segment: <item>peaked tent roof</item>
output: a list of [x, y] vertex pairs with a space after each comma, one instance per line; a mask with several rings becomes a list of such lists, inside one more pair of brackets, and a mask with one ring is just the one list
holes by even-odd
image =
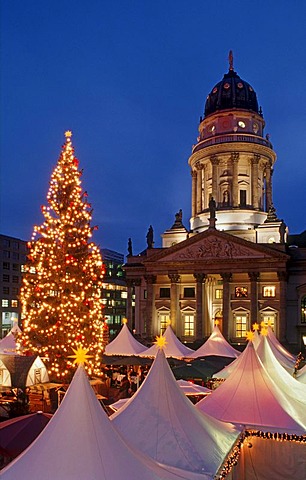
[[303, 366], [305, 367], [303, 367], [297, 372], [296, 376], [296, 380], [304, 384], [306, 384], [306, 365]]
[[256, 352], [263, 364], [268, 373], [273, 380], [277, 385], [285, 394], [294, 399], [299, 401], [306, 406], [306, 385], [301, 384], [286, 371], [278, 361], [275, 356], [272, 350], [267, 337], [261, 334], [261, 340]]
[[[182, 358], [187, 357], [191, 357], [191, 355], [195, 351], [187, 347], [182, 343], [180, 341], [175, 334], [171, 326], [169, 324], [162, 336], [166, 338], [166, 343], [164, 348], [164, 352], [167, 357]], [[140, 356], [151, 357], [156, 357], [158, 349], [154, 343], [150, 348], [140, 354]]]
[[190, 356], [190, 358], [194, 358], [208, 356], [212, 355], [219, 356], [224, 356], [228, 357], [237, 358], [241, 353], [232, 347], [226, 340], [222, 334], [218, 326], [215, 324], [213, 331], [210, 336], [203, 345]]
[[136, 355], [142, 352], [147, 350], [147, 348], [135, 339], [128, 328], [127, 324], [123, 324], [119, 334], [115, 337], [113, 341], [108, 344], [105, 348], [105, 355]]
[[296, 361], [296, 357], [286, 350], [284, 346], [279, 342], [270, 326], [268, 326], [268, 337], [275, 348], [281, 355], [283, 357], [287, 359], [290, 365], [293, 365], [293, 369]]
[[41, 478], [48, 480], [60, 479], [71, 480], [124, 480], [132, 478], [136, 480], [208, 480], [208, 476], [192, 474], [158, 464], [151, 459], [129, 447], [123, 440], [112, 424], [96, 398], [84, 369], [79, 367], [60, 406], [43, 431], [27, 449], [1, 472], [1, 480], [15, 480], [19, 478], [30, 480]]
[[0, 353], [2, 353], [7, 354], [5, 353], [11, 354], [16, 353], [16, 335], [17, 335], [22, 332], [21, 331], [20, 327], [18, 326], [18, 322], [14, 322], [14, 323], [10, 331], [4, 338], [0, 340]]
[[196, 408], [221, 420], [253, 427], [259, 427], [271, 431], [283, 431], [301, 434], [306, 434], [306, 407], [286, 396], [277, 386], [268, 374], [257, 354], [251, 341], [245, 349], [242, 359], [236, 366], [230, 376], [210, 395], [196, 404]]
[[239, 434], [239, 430], [228, 424], [220, 422], [207, 415], [203, 415], [194, 408], [194, 406], [181, 390], [172, 373], [163, 351], [159, 349], [154, 362], [145, 380], [140, 388], [135, 394], [122, 408], [111, 416], [112, 421], [127, 441], [137, 448], [150, 455], [157, 461], [193, 471], [210, 473], [212, 476], [216, 473], [227, 456]]

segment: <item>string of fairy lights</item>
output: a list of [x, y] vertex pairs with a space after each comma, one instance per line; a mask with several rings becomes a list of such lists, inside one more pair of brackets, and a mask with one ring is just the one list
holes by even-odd
[[21, 342], [23, 350], [39, 355], [46, 359], [50, 375], [61, 380], [68, 378], [73, 371], [73, 363], [67, 355], [80, 344], [89, 349], [91, 358], [86, 367], [90, 374], [100, 374], [101, 359], [107, 326], [103, 318], [103, 305], [101, 295], [102, 282], [104, 274], [104, 267], [99, 248], [91, 240], [93, 232], [97, 227], [91, 227], [92, 210], [87, 193], [82, 191], [81, 180], [82, 172], [79, 168], [79, 163], [75, 155], [71, 140], [72, 133], [68, 130], [60, 157], [51, 177], [47, 198], [47, 205], [40, 207], [45, 221], [40, 225], [34, 227], [32, 238], [28, 244], [29, 252], [21, 293], [22, 315], [24, 322]]

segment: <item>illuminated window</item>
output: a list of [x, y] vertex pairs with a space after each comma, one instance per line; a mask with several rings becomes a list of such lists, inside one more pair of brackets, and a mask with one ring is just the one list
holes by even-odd
[[158, 317], [159, 318], [160, 332], [162, 334], [164, 333], [167, 327], [170, 323], [170, 314], [167, 310], [167, 312], [159, 312]]
[[269, 285], [271, 286], [264, 286], [263, 289], [263, 296], [266, 297], [275, 297], [276, 291], [276, 287], [272, 285], [273, 286]]
[[18, 300], [11, 300], [11, 305], [13, 308], [17, 308], [18, 306]]
[[7, 299], [2, 299], [2, 307], [8, 307], [9, 305], [9, 300]]
[[238, 298], [243, 298], [248, 297], [248, 291], [247, 287], [244, 287], [238, 286], [236, 287], [235, 288], [235, 297]]
[[122, 291], [121, 294], [121, 298], [123, 299], [127, 299], [127, 292], [126, 291]]
[[215, 298], [218, 299], [223, 299], [223, 290], [221, 289], [216, 289], [215, 292]]
[[303, 297], [301, 301], [301, 323], [306, 323], [306, 295], [304, 296]]
[[245, 122], [244, 122], [240, 120], [239, 122], [238, 120], [238, 125], [239, 127], [244, 129], [246, 127]]
[[21, 271], [22, 273], [26, 271], [25, 267], [26, 266], [22, 264], [21, 267]]
[[246, 313], [237, 313], [234, 315], [235, 321], [235, 336], [239, 338], [243, 338], [246, 337], [247, 325], [248, 318], [248, 314]]
[[35, 274], [36, 272], [36, 268], [33, 266], [32, 265], [29, 269], [29, 271], [30, 273]]
[[184, 334], [185, 337], [190, 337], [194, 336], [194, 329], [195, 319], [194, 314], [184, 314], [183, 316]]
[[170, 298], [170, 288], [162, 288], [164, 287], [160, 288], [160, 298]]
[[266, 311], [268, 310], [261, 312], [261, 323], [262, 323], [267, 327], [269, 326], [273, 329], [271, 330], [275, 330], [276, 313], [272, 311]]

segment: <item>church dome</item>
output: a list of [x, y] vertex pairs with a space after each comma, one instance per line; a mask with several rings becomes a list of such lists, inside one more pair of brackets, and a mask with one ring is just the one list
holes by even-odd
[[211, 114], [227, 109], [231, 109], [235, 108], [248, 110], [256, 113], [260, 113], [258, 107], [257, 97], [254, 90], [250, 84], [240, 78], [233, 68], [232, 55], [230, 51], [230, 67], [228, 73], [225, 74], [222, 80], [215, 85], [207, 97], [204, 114], [205, 117]]

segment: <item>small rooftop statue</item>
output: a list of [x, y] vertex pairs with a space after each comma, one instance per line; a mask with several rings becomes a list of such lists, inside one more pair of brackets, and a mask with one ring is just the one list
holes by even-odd
[[180, 209], [175, 215], [175, 221], [171, 228], [181, 228], [183, 227], [182, 218], [183, 214], [182, 213], [182, 209]]
[[153, 248], [154, 244], [154, 234], [152, 225], [150, 225], [146, 236], [147, 243], [147, 247], [148, 249]]
[[132, 241], [130, 237], [128, 240], [128, 256], [132, 256], [133, 255], [132, 246]]
[[265, 223], [273, 222], [277, 222], [281, 221], [277, 216], [275, 207], [274, 206], [272, 202], [268, 210], [267, 219], [266, 218]]
[[209, 220], [209, 229], [215, 229], [216, 227], [216, 202], [212, 196], [209, 201], [209, 211], [210, 215]]

